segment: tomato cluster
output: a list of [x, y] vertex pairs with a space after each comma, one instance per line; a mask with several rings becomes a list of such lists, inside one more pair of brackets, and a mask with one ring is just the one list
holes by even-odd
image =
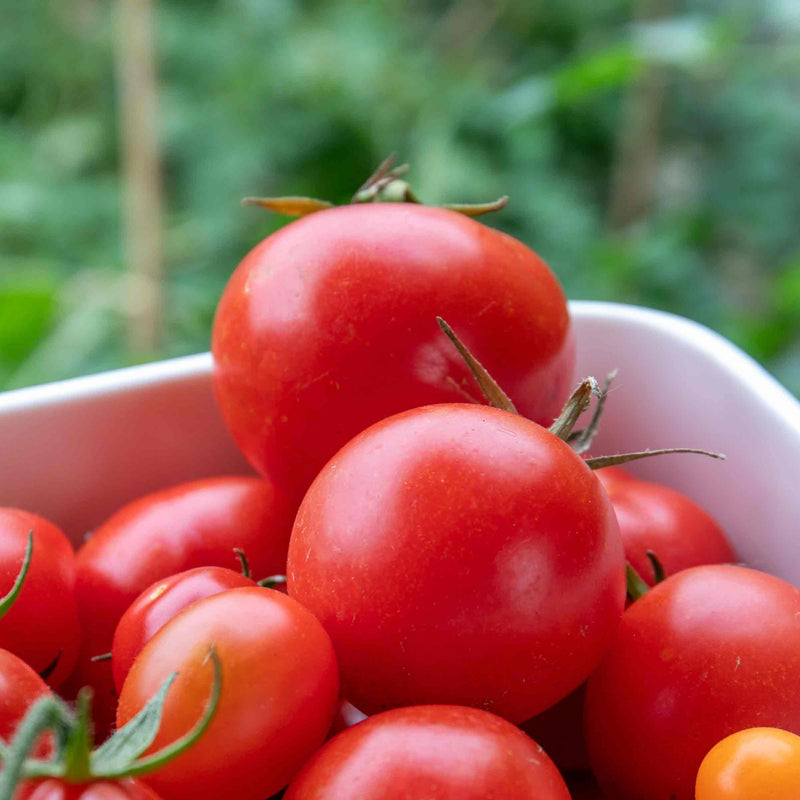
[[[637, 479], [617, 465], [650, 453], [588, 457], [606, 393], [590, 378], [569, 395], [575, 349], [565, 297], [549, 267], [521, 243], [468, 217], [484, 208], [442, 209], [420, 205], [390, 166], [382, 166], [349, 206], [334, 208], [303, 198], [260, 201], [268, 207], [312, 212], [264, 240], [243, 260], [224, 293], [213, 328], [214, 387], [225, 423], [261, 477], [218, 477], [175, 486], [133, 501], [99, 526], [76, 553], [58, 527], [28, 512], [0, 508], [0, 799], [41, 800], [263, 800], [284, 791], [285, 800], [579, 800], [732, 800], [800, 797], [800, 589], [740, 564], [724, 532], [706, 511], [674, 489]], [[595, 415], [582, 431], [576, 425], [595, 397]]]

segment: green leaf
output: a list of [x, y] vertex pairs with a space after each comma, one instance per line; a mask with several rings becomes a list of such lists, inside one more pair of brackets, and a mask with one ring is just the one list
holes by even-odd
[[[122, 764], [121, 759], [112, 764], [92, 763], [94, 777], [104, 779], [115, 779], [143, 775], [154, 771], [164, 766], [190, 748], [205, 732], [211, 723], [216, 712], [222, 688], [221, 664], [213, 644], [208, 655], [213, 667], [213, 683], [210, 697], [202, 716], [189, 732], [150, 756], [142, 758], [126, 765]], [[165, 691], [163, 686], [159, 693]]]
[[34, 534], [32, 530], [28, 533], [28, 541], [22, 564], [19, 572], [11, 589], [0, 601], [0, 619], [10, 610], [22, 589], [26, 577], [29, 569], [33, 551], [33, 538]]
[[168, 692], [177, 675], [176, 671], [170, 675], [158, 691], [135, 717], [91, 754], [91, 769], [93, 774], [123, 772], [152, 745], [160, 727], [165, 699]]
[[642, 61], [630, 46], [624, 45], [606, 48], [569, 64], [558, 73], [555, 84], [558, 98], [561, 102], [568, 105], [627, 85], [641, 73]]

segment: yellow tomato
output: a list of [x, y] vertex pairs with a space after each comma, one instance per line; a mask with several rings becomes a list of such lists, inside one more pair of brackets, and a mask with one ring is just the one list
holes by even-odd
[[800, 736], [774, 728], [753, 728], [736, 733], [722, 740], [707, 754], [700, 767], [696, 783], [696, 800], [800, 800]]

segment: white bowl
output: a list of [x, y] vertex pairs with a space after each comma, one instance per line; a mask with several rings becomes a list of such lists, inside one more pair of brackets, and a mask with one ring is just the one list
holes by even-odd
[[[673, 455], [636, 462], [630, 469], [678, 488], [702, 503], [724, 526], [744, 561], [800, 584], [800, 404], [760, 366], [731, 343], [701, 325], [670, 314], [618, 304], [573, 301], [571, 307], [578, 339], [578, 374], [602, 378], [615, 367], [619, 372], [607, 404], [603, 428], [592, 452], [596, 454], [658, 447], [691, 446], [727, 453], [726, 463], [694, 455]], [[0, 394], [0, 503], [37, 512], [61, 525], [76, 541], [121, 505], [149, 491], [197, 477], [250, 471], [225, 431], [215, 407], [210, 384], [211, 355], [203, 354]]]

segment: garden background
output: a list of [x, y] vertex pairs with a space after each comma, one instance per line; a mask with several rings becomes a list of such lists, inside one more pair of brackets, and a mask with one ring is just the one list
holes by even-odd
[[572, 298], [599, 298], [647, 305], [690, 316], [729, 336], [800, 394], [800, 4], [794, 0], [641, 0], [449, 0], [191, 0], [0, 0], [0, 388], [11, 388], [207, 349], [215, 304], [230, 273], [252, 245], [287, 220], [238, 204], [243, 195], [307, 194], [344, 202], [386, 153], [396, 151], [411, 164], [410, 182], [426, 202], [486, 200], [510, 194], [508, 207], [488, 221], [525, 241], [548, 261]]

